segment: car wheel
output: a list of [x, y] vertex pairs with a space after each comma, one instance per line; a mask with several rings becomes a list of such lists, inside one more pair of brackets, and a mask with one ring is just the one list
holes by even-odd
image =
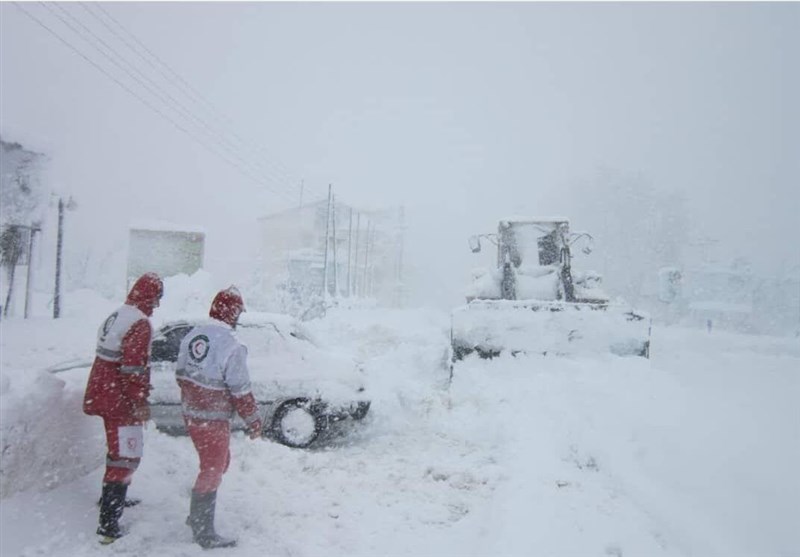
[[324, 417], [315, 412], [308, 399], [300, 398], [290, 400], [281, 404], [272, 418], [271, 429], [272, 436], [280, 443], [293, 448], [306, 448], [316, 440], [325, 425]]

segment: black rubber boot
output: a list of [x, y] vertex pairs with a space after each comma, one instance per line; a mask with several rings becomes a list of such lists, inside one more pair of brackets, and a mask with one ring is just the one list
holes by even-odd
[[97, 530], [97, 534], [103, 537], [100, 543], [110, 543], [119, 538], [124, 534], [119, 525], [119, 519], [121, 518], [124, 507], [125, 498], [127, 491], [127, 485], [120, 483], [103, 483], [100, 506], [99, 526]]
[[[123, 505], [124, 508], [128, 508], [133, 507], [141, 503], [141, 499], [135, 498], [126, 498]], [[101, 505], [102, 501], [102, 496], [97, 502], [97, 506], [99, 507]]]
[[232, 547], [236, 545], [236, 540], [219, 536], [215, 531], [214, 522], [215, 517], [216, 495], [216, 491], [205, 493], [198, 493], [193, 491], [192, 493], [189, 518], [187, 522], [192, 528], [194, 541], [205, 549]]

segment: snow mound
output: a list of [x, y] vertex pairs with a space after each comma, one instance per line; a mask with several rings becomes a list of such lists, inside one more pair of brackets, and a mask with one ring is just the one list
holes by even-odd
[[100, 422], [82, 414], [82, 393], [66, 389], [64, 382], [44, 371], [32, 373], [3, 374], [0, 418], [2, 437], [2, 466], [0, 470], [0, 499], [18, 492], [29, 490], [45, 491], [84, 476], [102, 464], [104, 455], [104, 432]]

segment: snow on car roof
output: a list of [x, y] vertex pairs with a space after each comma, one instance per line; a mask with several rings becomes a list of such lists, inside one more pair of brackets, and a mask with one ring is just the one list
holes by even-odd
[[[246, 311], [240, 315], [239, 322], [239, 326], [254, 326], [270, 324], [279, 325], [288, 328], [298, 327], [299, 323], [294, 317], [285, 314], [256, 311]], [[184, 322], [195, 324], [208, 322], [210, 318], [207, 313], [202, 313], [192, 312], [178, 317], [170, 316], [158, 322], [157, 328], [173, 323]]]

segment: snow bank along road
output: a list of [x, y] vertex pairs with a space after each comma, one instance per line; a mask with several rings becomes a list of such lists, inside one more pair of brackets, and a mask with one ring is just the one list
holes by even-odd
[[[297, 450], [236, 435], [232, 445], [233, 462], [220, 490], [218, 530], [239, 538], [239, 547], [222, 552], [230, 556], [519, 555], [609, 555], [800, 556], [800, 485], [796, 471], [800, 468], [800, 347], [797, 339], [751, 337], [682, 329], [654, 329], [652, 360], [624, 358], [566, 359], [503, 356], [490, 362], [468, 358], [458, 366], [447, 389], [448, 315], [432, 311], [338, 311], [309, 325], [330, 350], [348, 351], [363, 360], [374, 405], [363, 426], [314, 450]], [[109, 547], [99, 546], [94, 535], [103, 456], [101, 423], [80, 413], [80, 394], [41, 370], [57, 362], [92, 354], [95, 319], [62, 320], [10, 320], [2, 323], [2, 495], [0, 515], [1, 556], [158, 555], [168, 557], [206, 554], [193, 543], [184, 521], [197, 463], [189, 438], [171, 438], [150, 427], [146, 432], [146, 453], [130, 492], [144, 503], [125, 512], [130, 534]]]

